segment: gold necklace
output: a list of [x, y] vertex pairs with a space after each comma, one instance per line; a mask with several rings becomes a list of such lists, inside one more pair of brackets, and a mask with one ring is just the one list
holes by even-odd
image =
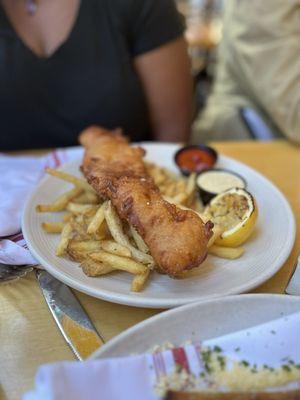
[[26, 2], [26, 10], [29, 15], [34, 15], [36, 13], [38, 5], [37, 2], [37, 0], [25, 0]]

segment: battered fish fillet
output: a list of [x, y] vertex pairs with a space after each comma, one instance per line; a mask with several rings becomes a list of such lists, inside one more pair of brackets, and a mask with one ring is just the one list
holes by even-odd
[[191, 211], [182, 210], [164, 200], [153, 180], [147, 173], [142, 159], [145, 153], [144, 149], [137, 147], [131, 147], [120, 131], [110, 131], [97, 127], [89, 127], [80, 136], [80, 142], [86, 149], [82, 166], [82, 170], [87, 180], [102, 198], [111, 200], [121, 218], [125, 220], [135, 228], [148, 246], [151, 254], [161, 272], [174, 276], [179, 273], [197, 266], [204, 260], [207, 254], [207, 244], [211, 234], [212, 223], [204, 224], [197, 214]]

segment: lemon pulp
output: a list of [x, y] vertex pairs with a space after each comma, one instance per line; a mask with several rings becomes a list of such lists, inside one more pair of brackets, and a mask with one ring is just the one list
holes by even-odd
[[253, 231], [258, 214], [257, 210], [257, 206], [252, 195], [244, 189], [234, 188], [220, 194], [213, 198], [205, 210], [205, 216], [211, 220], [215, 225], [220, 226], [223, 230], [222, 235], [217, 239], [215, 243], [222, 246], [231, 247], [239, 246], [247, 240]]

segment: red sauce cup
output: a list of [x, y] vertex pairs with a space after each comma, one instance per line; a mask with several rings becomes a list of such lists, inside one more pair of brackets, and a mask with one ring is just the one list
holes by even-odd
[[213, 167], [217, 161], [218, 155], [216, 151], [212, 148], [208, 146], [204, 145], [189, 145], [191, 146], [186, 146], [178, 150], [175, 154], [174, 158], [176, 163], [180, 170], [183, 175], [187, 176], [194, 172], [198, 173], [202, 171]]

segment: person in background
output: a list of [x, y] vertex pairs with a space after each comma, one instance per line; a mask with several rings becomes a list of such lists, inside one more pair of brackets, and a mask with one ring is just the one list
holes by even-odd
[[168, 141], [181, 141], [187, 139], [192, 122], [192, 81], [186, 43], [183, 37], [184, 27], [183, 19], [177, 11], [173, 0], [0, 0], [0, 150], [4, 150], [73, 145], [77, 143], [77, 136], [82, 129], [91, 124], [98, 124], [110, 129], [120, 126], [132, 141], [152, 139]]
[[265, 131], [271, 132], [273, 137], [286, 137], [295, 142], [300, 142], [300, 11], [300, 0], [285, 1], [279, 0], [266, 1], [256, 0], [226, 0], [224, 4], [225, 10], [223, 36], [219, 51], [219, 59], [215, 82], [205, 108], [198, 117], [193, 127], [192, 143], [197, 143], [208, 140], [221, 140], [248, 139], [253, 137], [250, 133], [254, 126], [254, 135], [258, 137]]

